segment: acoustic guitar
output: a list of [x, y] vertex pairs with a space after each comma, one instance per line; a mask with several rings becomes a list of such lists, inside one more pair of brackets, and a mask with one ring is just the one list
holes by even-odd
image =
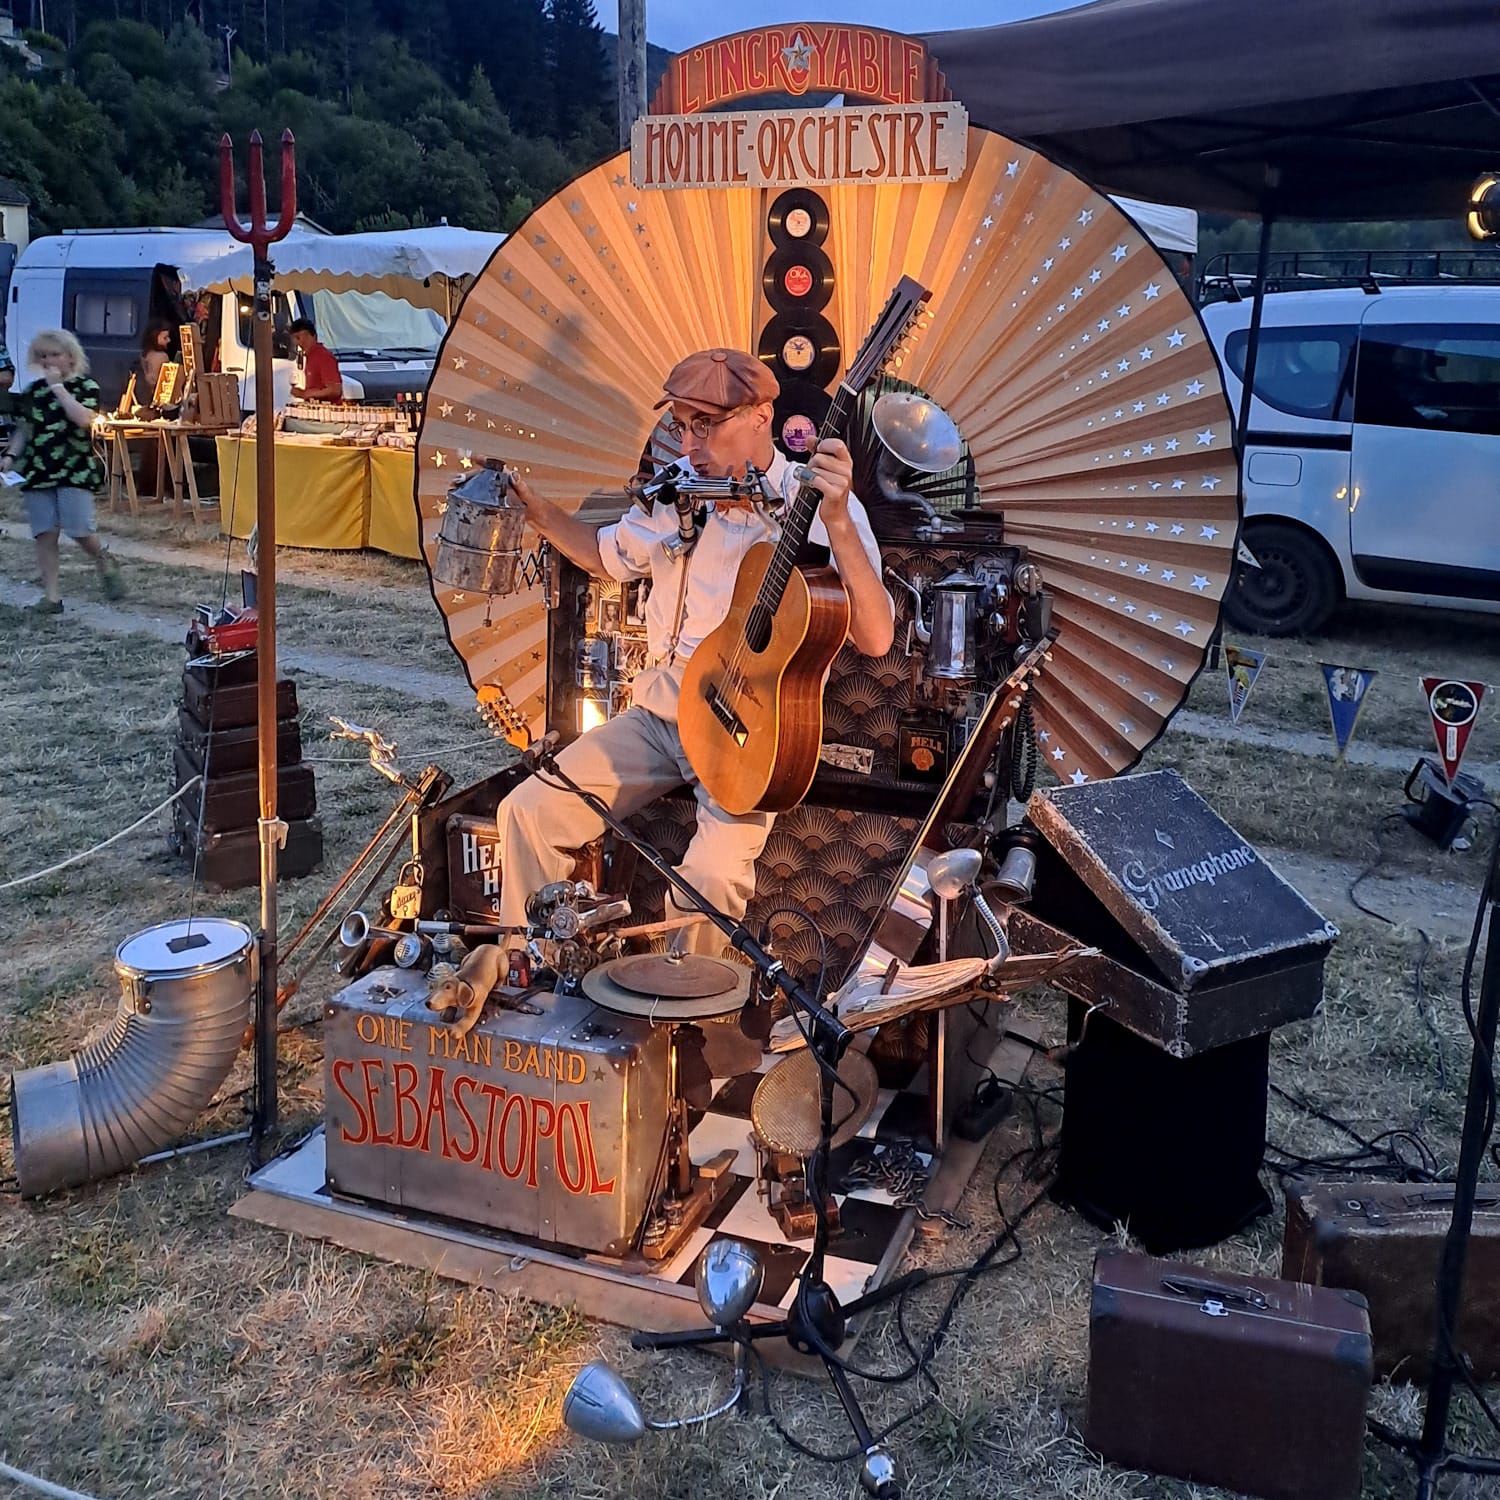
[[[713, 799], [731, 815], [787, 810], [803, 800], [815, 774], [822, 737], [823, 682], [849, 630], [849, 598], [833, 566], [799, 566], [822, 493], [804, 479], [787, 508], [779, 541], [754, 544], [741, 563], [727, 617], [698, 647], [687, 664], [678, 710], [679, 731], [689, 763]], [[845, 376], [819, 433], [820, 440], [840, 435], [858, 394], [902, 347], [930, 293], [910, 277], [902, 277]]]

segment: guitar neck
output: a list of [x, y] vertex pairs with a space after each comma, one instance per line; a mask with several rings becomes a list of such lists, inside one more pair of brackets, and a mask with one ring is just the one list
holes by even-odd
[[[793, 569], [806, 544], [821, 495], [815, 486], [802, 483], [790, 504], [782, 525], [781, 535], [757, 596], [757, 603], [772, 614], [777, 612]], [[842, 434], [849, 415], [854, 394], [846, 383], [841, 382], [828, 413], [818, 432], [819, 442]]]

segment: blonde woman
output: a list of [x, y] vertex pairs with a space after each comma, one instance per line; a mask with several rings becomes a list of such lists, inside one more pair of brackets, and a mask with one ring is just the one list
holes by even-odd
[[40, 615], [56, 615], [64, 610], [59, 587], [59, 533], [66, 532], [95, 562], [106, 599], [121, 599], [125, 591], [118, 566], [96, 535], [94, 492], [104, 480], [103, 467], [94, 450], [91, 437], [91, 422], [99, 406], [99, 386], [88, 374], [88, 362], [75, 336], [63, 330], [46, 330], [34, 337], [26, 362], [43, 373], [15, 399], [14, 408], [19, 424], [0, 460], [0, 469], [16, 468], [23, 475], [23, 490], [45, 596], [29, 608]]

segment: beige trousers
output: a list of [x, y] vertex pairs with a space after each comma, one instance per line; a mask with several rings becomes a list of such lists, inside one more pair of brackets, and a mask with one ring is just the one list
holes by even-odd
[[[713, 905], [735, 919], [743, 916], [755, 888], [754, 865], [771, 830], [774, 814], [760, 813], [735, 818], [718, 807], [695, 778], [674, 723], [637, 706], [588, 732], [557, 754], [558, 765], [580, 786], [596, 794], [616, 816], [624, 820], [676, 786], [692, 784], [698, 805], [696, 830], [678, 870]], [[526, 899], [544, 884], [566, 878], [572, 866], [572, 852], [599, 836], [605, 825], [575, 794], [559, 785], [549, 785], [546, 771], [523, 781], [497, 808], [501, 881], [499, 921], [505, 925], [526, 923]], [[698, 922], [685, 928], [676, 946], [690, 952], [717, 954], [726, 946], [722, 932], [710, 923]], [[690, 903], [668, 891], [668, 915], [689, 910]]]

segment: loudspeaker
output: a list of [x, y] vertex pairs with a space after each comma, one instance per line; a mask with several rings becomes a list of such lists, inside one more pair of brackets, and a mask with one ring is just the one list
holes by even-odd
[[1149, 1252], [1156, 1255], [1215, 1244], [1270, 1208], [1272, 1202], [1259, 1177], [1265, 1146], [1270, 1034], [1262, 1033], [1185, 1058], [1176, 1057], [1076, 1000], [1069, 1001], [1069, 1041], [1059, 1175], [1052, 1195], [1104, 1229], [1122, 1222]]

